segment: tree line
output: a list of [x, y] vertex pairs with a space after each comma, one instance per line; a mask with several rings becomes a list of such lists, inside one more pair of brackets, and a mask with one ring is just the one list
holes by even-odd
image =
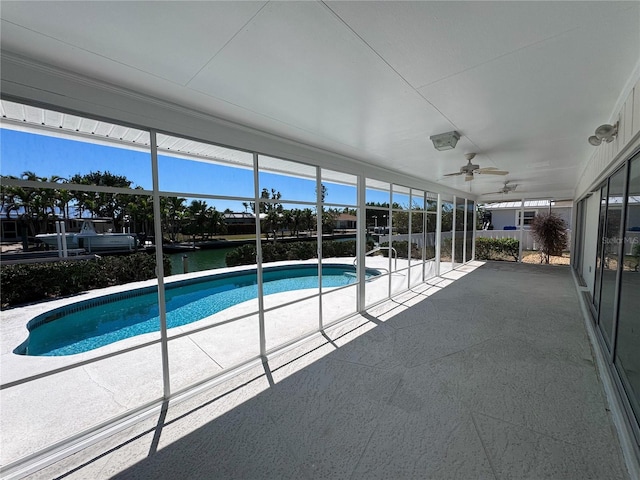
[[[19, 179], [45, 183], [60, 184], [57, 188], [41, 187], [28, 187], [0, 184], [1, 207], [6, 218], [20, 220], [27, 230], [27, 235], [34, 236], [39, 233], [45, 233], [53, 228], [53, 221], [89, 217], [93, 218], [100, 217], [112, 219], [115, 231], [121, 231], [125, 228], [132, 232], [150, 234], [153, 230], [153, 204], [151, 196], [130, 194], [78, 190], [73, 188], [73, 184], [80, 185], [110, 187], [138, 190], [143, 189], [124, 176], [98, 171], [75, 175], [68, 179], [59, 176], [43, 177], [31, 171], [26, 171], [19, 177], [2, 175], [2, 179]], [[190, 200], [174, 196], [160, 198], [161, 221], [163, 236], [171, 242], [186, 238], [206, 238], [227, 233], [231, 227], [225, 222], [225, 214], [234, 213], [228, 209], [222, 211], [208, 204], [206, 200]], [[291, 235], [298, 236], [305, 230], [309, 232], [316, 230], [316, 208], [284, 209], [279, 191], [263, 188], [257, 213], [255, 202], [242, 202], [246, 214], [250, 207], [253, 214], [260, 218], [262, 231], [268, 237], [276, 239], [279, 231], [282, 236], [286, 230]], [[352, 210], [325, 209], [322, 213], [322, 229], [324, 233], [333, 233], [339, 213], [356, 213]], [[322, 194], [327, 194], [324, 184]]]
[[[108, 171], [94, 171], [84, 174], [76, 174], [68, 179], [59, 176], [43, 177], [31, 171], [26, 171], [19, 177], [3, 175], [2, 179], [19, 179], [61, 185], [54, 188], [25, 187], [1, 184], [1, 206], [6, 217], [20, 220], [27, 229], [27, 235], [32, 236], [53, 229], [53, 220], [89, 217], [100, 217], [112, 219], [115, 231], [126, 230], [141, 234], [150, 234], [153, 230], [153, 204], [151, 196], [119, 193], [77, 190], [72, 185], [82, 185], [141, 190], [141, 186], [135, 186], [126, 176], [114, 174]], [[225, 214], [232, 213], [229, 209], [222, 211], [202, 200], [194, 200], [173, 196], [160, 198], [161, 221], [163, 236], [171, 242], [198, 237], [203, 238], [230, 233], [233, 228], [225, 220]], [[302, 232], [310, 233], [317, 229], [317, 208], [285, 208], [281, 201], [281, 193], [273, 189], [262, 188], [258, 209], [254, 202], [242, 202], [244, 213], [250, 212], [260, 218], [262, 233], [275, 240], [279, 234], [299, 237]], [[396, 203], [391, 205], [393, 211], [389, 220], [389, 203], [366, 202], [365, 227], [387, 227], [390, 219], [395, 233], [421, 233], [426, 226], [426, 232], [435, 231], [436, 215], [426, 214], [426, 225], [417, 207], [411, 208], [414, 212], [409, 223], [409, 209]], [[322, 208], [321, 224], [323, 233], [330, 234], [334, 232], [340, 214], [356, 215], [356, 208]], [[451, 229], [451, 212], [443, 211], [443, 230]], [[320, 195], [322, 203], [327, 193], [327, 187], [322, 183]]]

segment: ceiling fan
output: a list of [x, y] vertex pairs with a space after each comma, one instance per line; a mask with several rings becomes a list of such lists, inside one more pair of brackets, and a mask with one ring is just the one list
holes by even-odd
[[465, 175], [465, 181], [470, 181], [474, 179], [474, 174], [508, 175], [509, 171], [498, 170], [497, 168], [493, 167], [480, 168], [480, 166], [476, 164], [472, 164], [471, 160], [475, 157], [476, 153], [468, 153], [464, 155], [468, 162], [467, 164], [461, 167], [459, 172], [451, 173], [443, 175], [448, 176]]
[[500, 191], [487, 193], [488, 194], [499, 194], [497, 193], [503, 194], [507, 194], [516, 190], [518, 184], [513, 184], [509, 185], [509, 181], [508, 180], [504, 182], [504, 186], [499, 190]]

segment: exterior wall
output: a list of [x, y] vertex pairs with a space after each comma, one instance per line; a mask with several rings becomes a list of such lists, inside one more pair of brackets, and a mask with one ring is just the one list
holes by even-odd
[[231, 235], [238, 234], [255, 234], [255, 223], [253, 224], [227, 224], [227, 234]]
[[595, 275], [595, 263], [598, 240], [599, 197], [600, 196], [595, 194], [586, 200], [586, 206], [584, 232], [582, 249], [583, 269], [581, 273], [588, 287], [590, 292], [593, 292]]
[[[640, 146], [640, 63], [636, 68], [634, 85], [621, 95], [621, 99], [615, 109], [609, 123], [619, 123], [617, 136], [614, 141], [608, 144], [604, 143], [600, 146], [593, 149], [593, 153], [579, 179], [576, 190], [575, 200], [579, 200], [589, 193], [594, 192], [586, 203], [584, 240], [583, 247], [583, 268], [582, 275], [592, 293], [593, 289], [596, 253], [598, 238], [599, 192], [598, 185]], [[632, 225], [640, 225], [640, 218], [632, 218]]]
[[598, 147], [594, 147], [593, 153], [580, 177], [576, 190], [575, 198], [579, 199], [594, 189], [602, 178], [613, 171], [633, 151], [640, 146], [640, 65], [638, 63], [635, 74], [635, 85], [626, 92], [622, 92], [621, 99], [615, 109], [608, 123], [614, 124], [618, 122], [618, 134], [612, 143], [604, 143]]
[[501, 210], [491, 210], [492, 218], [492, 224], [495, 230], [503, 230], [505, 226], [516, 226], [515, 217], [516, 213], [515, 210], [509, 209], [505, 209]]
[[557, 208], [552, 208], [552, 212], [555, 213], [561, 217], [566, 223], [568, 229], [572, 229], [572, 208], [570, 207], [561, 207]]
[[357, 217], [353, 215], [344, 214], [340, 214], [340, 215], [336, 221], [335, 229], [354, 229], [358, 227], [356, 227], [357, 221]]
[[[638, 403], [637, 379], [631, 379], [627, 372], [637, 370], [640, 359], [632, 332], [637, 320], [637, 312], [630, 303], [620, 306], [610, 320], [601, 318], [602, 300], [596, 304], [591, 299], [590, 306], [592, 317], [588, 327], [594, 336], [594, 347], [607, 366], [600, 369], [620, 437], [630, 472], [640, 472], [640, 415], [631, 408]], [[588, 291], [593, 296], [596, 274], [596, 256], [600, 241], [598, 233], [600, 202], [599, 186], [621, 166], [640, 151], [640, 62], [636, 67], [634, 78], [630, 83], [632, 87], [622, 94], [613, 114], [607, 123], [613, 124], [618, 123], [618, 134], [614, 141], [594, 148], [593, 153], [579, 179], [573, 200], [578, 201], [586, 197], [584, 229], [582, 237], [582, 276], [586, 283]], [[608, 298], [615, 303], [619, 301], [625, 278], [628, 283], [629, 277], [619, 277], [630, 272], [622, 272], [622, 266], [617, 264], [608, 273], [618, 275], [615, 286], [609, 285]], [[640, 219], [631, 217], [630, 225], [635, 226]], [[616, 336], [608, 339], [607, 335]]]
[[[520, 208], [515, 209], [509, 208], [504, 208], [502, 209], [494, 209], [490, 210], [492, 215], [492, 224], [495, 230], [503, 230], [505, 226], [517, 226], [517, 218]], [[552, 207], [552, 211], [564, 219], [567, 225], [567, 228], [571, 229], [572, 219], [572, 207]], [[547, 210], [547, 207], [525, 207], [525, 211], [531, 211], [533, 210], [539, 213]], [[527, 229], [528, 225], [525, 225], [525, 229]]]
[[[640, 147], [640, 64], [638, 64], [630, 87], [626, 92], [622, 92], [621, 98], [614, 110], [609, 122], [613, 124], [618, 122], [618, 134], [613, 142], [594, 147], [593, 152], [578, 182], [575, 198], [576, 202], [591, 192], [592, 196], [587, 199], [586, 205], [583, 247], [583, 267], [582, 276], [589, 288], [589, 292], [593, 292], [595, 273], [595, 261], [598, 242], [599, 184], [612, 173], [636, 150]], [[632, 218], [632, 225], [640, 225], [640, 218]]]

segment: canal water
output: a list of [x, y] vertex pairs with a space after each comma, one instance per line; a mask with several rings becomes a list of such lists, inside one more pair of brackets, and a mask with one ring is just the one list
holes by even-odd
[[[177, 253], [168, 254], [171, 262], [172, 271], [172, 275], [185, 273], [183, 267], [183, 257], [187, 255], [188, 272], [194, 272], [213, 269], [222, 268], [226, 267], [226, 254], [238, 247], [232, 247], [228, 248], [208, 249], [193, 250], [189, 250]], [[336, 238], [331, 240], [339, 242], [356, 240], [352, 237], [347, 238]]]
[[188, 263], [188, 271], [193, 272], [226, 267], [226, 254], [235, 248], [219, 248], [221, 249], [194, 250], [170, 254], [168, 256], [171, 262], [171, 270], [173, 275], [183, 273], [183, 258], [186, 254]]

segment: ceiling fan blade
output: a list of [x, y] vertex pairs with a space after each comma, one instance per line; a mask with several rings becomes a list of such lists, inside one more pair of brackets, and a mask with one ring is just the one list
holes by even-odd
[[473, 173], [485, 174], [496, 175], [506, 175], [510, 173], [508, 171], [494, 170], [489, 170], [481, 169]]
[[454, 173], [444, 174], [444, 176], [454, 176], [461, 175], [464, 173], [462, 172], [458, 172]]

